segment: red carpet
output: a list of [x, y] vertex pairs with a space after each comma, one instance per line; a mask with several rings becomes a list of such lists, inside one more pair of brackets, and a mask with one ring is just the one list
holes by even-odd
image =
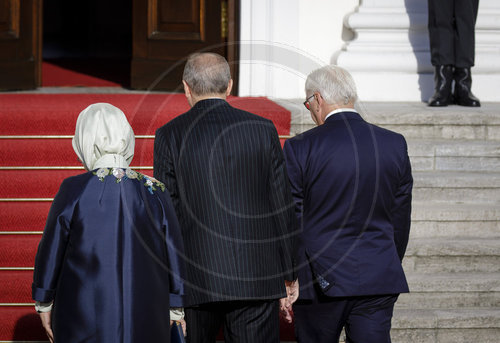
[[[83, 172], [83, 169], [65, 169], [60, 167], [81, 167], [71, 146], [71, 137], [56, 137], [73, 135], [77, 116], [88, 105], [98, 102], [108, 102], [122, 109], [128, 117], [136, 135], [143, 136], [136, 139], [136, 152], [131, 166], [146, 174], [152, 175], [153, 155], [153, 136], [156, 129], [173, 118], [189, 109], [184, 94], [0, 94], [0, 192], [0, 341], [38, 341], [47, 339], [32, 306], [31, 293], [32, 271], [36, 251], [51, 203], [50, 199], [54, 197], [63, 179]], [[290, 130], [290, 112], [265, 98], [245, 98], [231, 97], [227, 100], [234, 106], [257, 114], [272, 120], [280, 135], [288, 135]], [[282, 340], [294, 340], [293, 327], [282, 323]], [[44, 68], [60, 68], [44, 64]]]
[[[34, 94], [0, 94], [0, 135], [72, 135], [74, 131], [74, 126], [79, 113], [90, 104], [98, 102], [106, 102], [121, 108], [127, 116], [133, 128], [136, 135], [153, 135], [156, 129], [176, 116], [188, 110], [189, 106], [183, 94]], [[227, 100], [232, 106], [252, 112], [272, 120], [277, 128], [280, 135], [288, 135], [290, 128], [290, 113], [280, 106], [262, 97], [250, 98], [231, 97]]]
[[[3, 234], [0, 243], [0, 267], [33, 267], [34, 262], [34, 258], [38, 244], [40, 240], [40, 235], [32, 234]], [[10, 301], [5, 301], [5, 293], [3, 287], [0, 293], [0, 303], [11, 302], [19, 302], [19, 299], [10, 299]], [[7, 278], [2, 278], [2, 282], [5, 282]], [[29, 298], [27, 302], [31, 302]]]
[[[43, 230], [45, 222], [51, 203], [47, 201], [43, 201], [39, 202], [35, 201], [26, 201], [6, 202], [0, 201], [0, 232], [16, 232], [39, 231]], [[4, 171], [0, 171], [2, 175]], [[0, 236], [1, 241], [3, 236]]]
[[130, 71], [130, 64], [125, 64], [119, 61], [108, 62], [110, 61], [83, 59], [55, 59], [42, 62], [42, 87], [116, 87], [123, 86], [127, 88]]

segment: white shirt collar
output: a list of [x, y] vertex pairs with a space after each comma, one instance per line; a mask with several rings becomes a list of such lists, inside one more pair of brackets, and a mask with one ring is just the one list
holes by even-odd
[[351, 112], [358, 113], [355, 109], [351, 108], [341, 108], [334, 110], [326, 115], [325, 120], [325, 122], [327, 118], [337, 113], [342, 112]]

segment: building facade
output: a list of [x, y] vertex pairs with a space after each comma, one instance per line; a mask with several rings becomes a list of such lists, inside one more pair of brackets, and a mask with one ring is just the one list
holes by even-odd
[[[423, 0], [252, 0], [241, 0], [241, 34], [240, 95], [263, 95], [276, 98], [300, 98], [304, 96], [303, 91], [304, 80], [308, 73], [316, 67], [327, 64], [337, 64], [346, 68], [352, 73], [356, 81], [361, 99], [365, 101], [426, 101], [433, 93], [433, 68], [430, 62], [430, 52], [427, 28], [427, 1]], [[481, 0], [476, 26], [476, 63], [472, 70], [473, 80], [473, 92], [483, 101], [500, 101], [496, 91], [500, 86], [500, 2], [493, 0]]]

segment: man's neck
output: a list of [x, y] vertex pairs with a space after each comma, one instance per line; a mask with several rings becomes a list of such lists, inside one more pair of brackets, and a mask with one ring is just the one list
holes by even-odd
[[219, 99], [226, 100], [226, 95], [224, 94], [206, 94], [208, 95], [196, 96], [192, 96], [192, 102], [191, 106], [193, 106], [198, 102], [203, 100], [212, 99]]
[[326, 113], [323, 119], [323, 122], [330, 116], [343, 111], [355, 111], [354, 106], [351, 104], [346, 104], [348, 105], [339, 106], [335, 105], [331, 106], [325, 111]]

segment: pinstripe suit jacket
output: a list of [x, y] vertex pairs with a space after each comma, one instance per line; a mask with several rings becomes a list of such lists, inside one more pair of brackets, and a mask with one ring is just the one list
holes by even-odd
[[284, 280], [293, 280], [293, 232], [296, 227], [296, 219], [282, 151], [276, 130], [271, 121], [258, 116], [232, 107], [223, 99], [207, 99], [198, 102], [188, 111], [157, 130], [154, 148], [154, 177], [164, 182], [170, 193], [179, 219], [185, 245], [187, 273], [187, 304], [193, 305], [217, 301], [261, 299], [273, 299], [285, 296]]

